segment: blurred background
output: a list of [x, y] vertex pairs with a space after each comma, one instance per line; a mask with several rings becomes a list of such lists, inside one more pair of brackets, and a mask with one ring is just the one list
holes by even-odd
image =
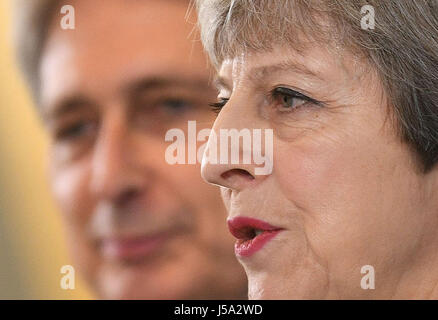
[[58, 213], [50, 196], [46, 176], [46, 155], [47, 141], [22, 78], [17, 69], [10, 39], [10, 24], [11, 14], [9, 0], [0, 0], [0, 158], [0, 299], [88, 299], [92, 298], [84, 284], [76, 275], [75, 290], [63, 290], [60, 286], [62, 275], [59, 271], [63, 265], [72, 264], [64, 246], [63, 232]]

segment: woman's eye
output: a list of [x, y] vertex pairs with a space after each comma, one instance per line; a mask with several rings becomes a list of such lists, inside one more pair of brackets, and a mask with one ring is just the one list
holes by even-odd
[[281, 87], [275, 88], [272, 92], [272, 96], [280, 112], [288, 112], [293, 110], [309, 102], [318, 104], [317, 101], [298, 92], [294, 90], [286, 88]]
[[211, 107], [212, 111], [218, 114], [228, 101], [230, 99], [226, 98], [221, 98], [220, 97], [219, 102], [211, 103], [208, 105]]
[[303, 100], [295, 97], [286, 95], [283, 95], [280, 97], [281, 101], [281, 107], [285, 109], [292, 109], [297, 107], [305, 103], [306, 101]]

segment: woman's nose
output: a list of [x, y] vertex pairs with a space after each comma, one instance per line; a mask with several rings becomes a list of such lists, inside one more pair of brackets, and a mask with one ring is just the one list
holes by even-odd
[[272, 149], [272, 142], [266, 143], [263, 136], [262, 122], [250, 113], [246, 113], [244, 108], [239, 108], [235, 105], [232, 105], [230, 100], [227, 105], [221, 112], [216, 120], [210, 135], [208, 143], [204, 153], [201, 169], [201, 174], [204, 180], [211, 184], [222, 186], [237, 191], [241, 191], [257, 184], [264, 180], [271, 172], [262, 170], [259, 166], [273, 163], [271, 157], [266, 155], [266, 148], [263, 156], [267, 163], [262, 163], [259, 161], [262, 155], [261, 148], [269, 145]]
[[219, 164], [205, 163], [203, 162], [201, 170], [201, 173], [204, 180], [209, 183], [212, 184], [225, 187], [237, 191], [241, 191], [250, 186], [256, 182], [256, 176], [251, 173], [251, 168], [247, 167], [244, 165], [238, 165]]

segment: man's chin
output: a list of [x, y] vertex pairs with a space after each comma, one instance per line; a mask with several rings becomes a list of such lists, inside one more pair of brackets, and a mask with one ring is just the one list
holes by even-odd
[[166, 285], [166, 283], [161, 282], [162, 286], [158, 286], [154, 283], [149, 282], [147, 279], [119, 279], [115, 276], [105, 281], [105, 284], [100, 285], [101, 289], [99, 291], [99, 298], [106, 300], [144, 300], [167, 299], [178, 299], [178, 293], [174, 292], [173, 288]]
[[106, 266], [101, 272], [97, 285], [97, 292], [98, 298], [106, 300], [145, 300], [178, 299], [185, 299], [191, 290], [194, 283], [190, 283], [188, 277], [175, 277], [168, 274], [168, 272], [164, 272], [165, 268], [152, 269], [148, 266], [134, 265], [121, 267]]

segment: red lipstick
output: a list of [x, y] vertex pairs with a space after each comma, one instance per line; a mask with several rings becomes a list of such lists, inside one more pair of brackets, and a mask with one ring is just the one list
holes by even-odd
[[284, 229], [273, 226], [266, 222], [257, 219], [246, 217], [236, 217], [227, 221], [229, 229], [233, 236], [237, 238], [235, 245], [235, 255], [243, 257], [248, 257], [252, 255], [263, 248], [265, 244], [275, 237], [280, 232]]

